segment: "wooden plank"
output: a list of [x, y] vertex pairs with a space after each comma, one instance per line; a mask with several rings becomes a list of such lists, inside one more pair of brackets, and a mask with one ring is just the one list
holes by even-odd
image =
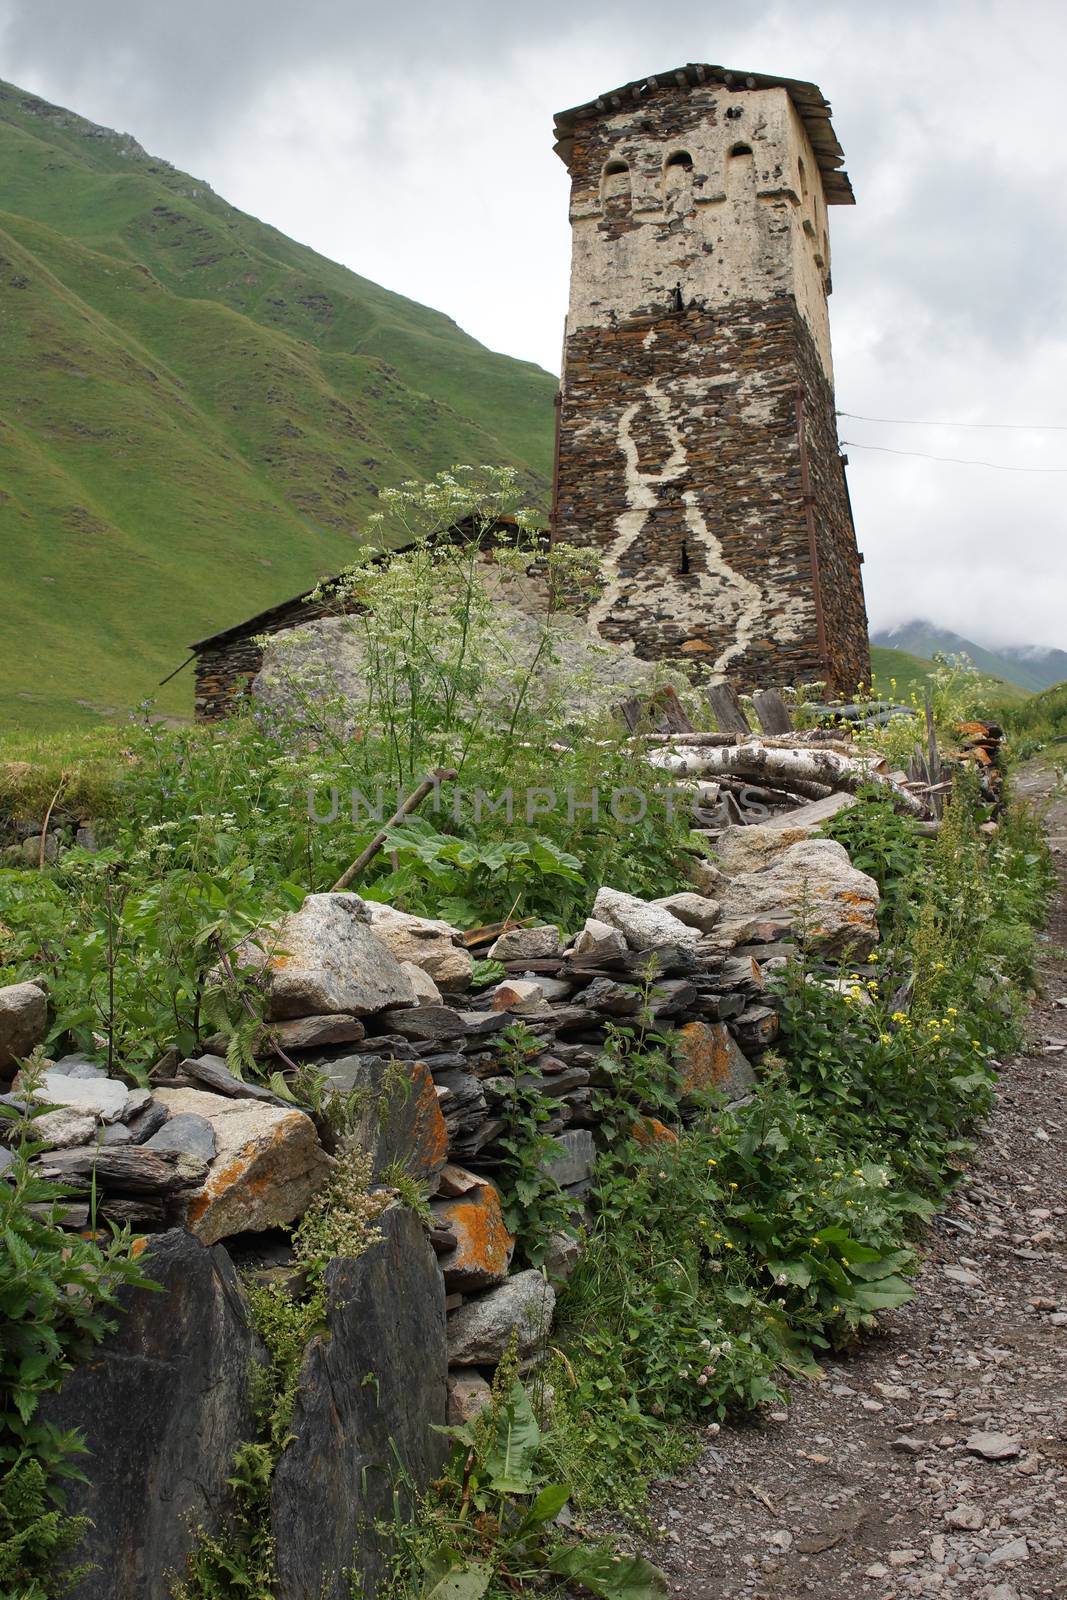
[[616, 706], [615, 710], [631, 733], [635, 732], [645, 719], [647, 714], [645, 701], [638, 697], [631, 697]]
[[931, 801], [935, 817], [939, 819], [943, 814], [944, 802], [937, 788], [942, 779], [942, 768], [930, 693], [926, 691], [924, 698], [924, 706], [927, 735], [929, 783], [934, 787], [931, 792]]
[[670, 733], [690, 733], [695, 731], [694, 726], [686, 713], [677, 693], [671, 686], [664, 686], [653, 695], [650, 705], [651, 714], [656, 722], [657, 730]]
[[707, 701], [720, 731], [736, 733], [748, 733], [753, 731], [734, 689], [728, 684], [711, 685], [705, 692]]
[[755, 692], [753, 696], [754, 705], [764, 733], [768, 735], [785, 735], [794, 731], [791, 715], [782, 695], [777, 689]]

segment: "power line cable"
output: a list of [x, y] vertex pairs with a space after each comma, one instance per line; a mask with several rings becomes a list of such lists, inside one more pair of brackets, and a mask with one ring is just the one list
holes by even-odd
[[1067, 474], [1067, 467], [1039, 467], [1015, 466], [976, 459], [947, 457], [923, 452], [908, 451], [854, 441], [841, 440], [841, 444], [851, 449], [856, 448], [911, 457], [1018, 473], [1057, 474]]
[[1067, 431], [1067, 424], [1030, 424], [971, 422], [951, 422], [909, 419], [892, 419], [866, 416], [837, 410], [836, 415], [843, 418], [896, 425], [977, 429], [997, 429], [1027, 431]]

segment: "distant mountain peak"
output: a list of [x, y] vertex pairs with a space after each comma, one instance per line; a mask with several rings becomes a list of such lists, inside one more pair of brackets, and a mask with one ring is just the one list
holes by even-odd
[[916, 618], [872, 633], [872, 644], [904, 651], [928, 659], [938, 653], [949, 655], [966, 655], [982, 673], [1036, 692], [1067, 679], [1067, 652], [1055, 648], [1028, 644], [990, 648], [924, 618]]

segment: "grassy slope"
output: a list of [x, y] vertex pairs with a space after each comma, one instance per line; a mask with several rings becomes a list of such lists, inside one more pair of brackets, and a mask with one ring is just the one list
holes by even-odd
[[921, 693], [926, 675], [937, 670], [934, 662], [901, 650], [881, 646], [871, 645], [871, 658], [873, 685], [876, 695], [885, 698], [907, 699], [913, 689]]
[[1020, 753], [1025, 756], [1047, 744], [1052, 746], [1049, 752], [1051, 759], [1059, 765], [1064, 759], [1063, 745], [1067, 745], [1067, 682], [1062, 682], [1031, 696], [1020, 704], [1005, 708], [1005, 721]]
[[[443, 315], [391, 294], [230, 207], [207, 186], [144, 155], [138, 146], [0, 83], [0, 333], [4, 370], [0, 420], [0, 532], [6, 561], [0, 664], [8, 691], [0, 707], [0, 725], [64, 726], [98, 719], [154, 693], [157, 680], [181, 661], [188, 641], [273, 603], [342, 564], [380, 485], [466, 460], [515, 463], [540, 497], [550, 471], [553, 378], [539, 368], [488, 352]], [[163, 709], [188, 712], [192, 686], [182, 677], [157, 696]]]
[[[982, 646], [970, 639], [922, 620], [916, 620], [888, 634], [884, 632], [874, 635], [879, 647], [890, 648], [928, 660], [936, 652], [967, 655], [981, 674], [1015, 686], [1027, 693], [1038, 692], [1054, 681], [1056, 672], [1062, 669], [1063, 652], [1053, 652], [1049, 658], [1036, 662], [1000, 653]], [[895, 642], [891, 645], [886, 642], [891, 637]]]
[[[883, 646], [871, 645], [872, 672], [875, 692], [878, 696], [906, 701], [914, 690], [920, 697], [926, 687], [926, 677], [938, 669], [933, 661], [905, 651]], [[995, 678], [998, 685], [997, 700], [1005, 704], [1022, 703], [1027, 697], [1027, 691], [1016, 684]]]

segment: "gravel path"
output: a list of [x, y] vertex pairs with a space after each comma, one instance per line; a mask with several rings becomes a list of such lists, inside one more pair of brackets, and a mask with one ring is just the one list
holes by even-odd
[[[842, 1600], [948, 1595], [1014, 1600], [1067, 1596], [1067, 1288], [1064, 1243], [1067, 1215], [1067, 903], [1063, 897], [1043, 938], [1042, 997], [1031, 1009], [1028, 1053], [1005, 1064], [994, 1112], [967, 1177], [929, 1233], [915, 1301], [884, 1319], [884, 1331], [851, 1357], [827, 1365], [824, 1384], [793, 1386], [790, 1406], [760, 1428], [722, 1429], [687, 1477], [658, 1486], [651, 1510], [662, 1534], [646, 1551], [668, 1573], [674, 1592], [694, 1600], [776, 1600], [811, 1595]], [[1050, 839], [1067, 894], [1067, 803], [1057, 799], [1048, 812]], [[1016, 786], [1035, 800], [1050, 791], [1049, 774], [1031, 771]]]

